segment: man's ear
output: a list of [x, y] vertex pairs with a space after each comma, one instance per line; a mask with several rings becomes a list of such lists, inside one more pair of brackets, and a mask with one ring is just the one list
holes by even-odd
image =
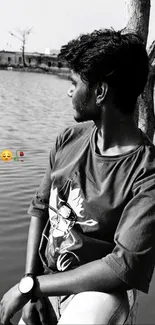
[[101, 82], [103, 83], [99, 83], [96, 89], [96, 102], [97, 106], [100, 106], [103, 102], [104, 101], [108, 91], [108, 84], [105, 82]]

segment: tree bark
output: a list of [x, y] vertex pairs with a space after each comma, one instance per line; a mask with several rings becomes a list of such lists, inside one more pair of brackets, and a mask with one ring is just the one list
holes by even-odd
[[[145, 89], [142, 95], [138, 97], [136, 115], [138, 120], [138, 124], [141, 129], [149, 136], [152, 141], [155, 141], [155, 122], [154, 101], [154, 97], [153, 99], [154, 94], [155, 74], [153, 62], [155, 57], [155, 42], [153, 42], [151, 46], [148, 50], [149, 60], [149, 72], [148, 81], [146, 85]], [[143, 40], [146, 47], [149, 27], [150, 7], [150, 0], [129, 0], [126, 1], [128, 8], [128, 21], [125, 31], [132, 31], [138, 34]]]
[[126, 0], [128, 11], [128, 17], [129, 15], [128, 23], [125, 29], [132, 30], [141, 36], [146, 46], [147, 41], [149, 25], [150, 9], [150, 0], [128, 0], [127, 2]]

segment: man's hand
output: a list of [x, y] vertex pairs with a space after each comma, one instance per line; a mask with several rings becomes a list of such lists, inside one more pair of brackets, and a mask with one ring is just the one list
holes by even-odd
[[26, 297], [21, 294], [18, 288], [18, 284], [17, 284], [5, 293], [1, 301], [0, 306], [0, 320], [2, 324], [7, 325], [14, 314], [18, 311], [28, 302], [29, 298]]
[[46, 300], [45, 298], [41, 298], [35, 303], [33, 303], [30, 301], [23, 307], [22, 318], [26, 325], [47, 325], [48, 323], [48, 309], [47, 305]]

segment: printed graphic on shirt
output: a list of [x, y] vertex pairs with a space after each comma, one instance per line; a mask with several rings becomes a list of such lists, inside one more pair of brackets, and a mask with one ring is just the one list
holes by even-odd
[[77, 234], [76, 230], [76, 225], [85, 225], [89, 227], [92, 227], [97, 224], [96, 220], [86, 218], [84, 208], [84, 200], [80, 188], [73, 186], [71, 181], [67, 190], [68, 193], [67, 202], [61, 199], [57, 188], [51, 188], [50, 199], [50, 207], [49, 211], [50, 223], [50, 230], [47, 248], [46, 249], [46, 255], [48, 262], [48, 266], [54, 270], [64, 271], [68, 268], [71, 268], [79, 265], [80, 263], [79, 256], [75, 252], [75, 248], [80, 247], [82, 244], [81, 238]]

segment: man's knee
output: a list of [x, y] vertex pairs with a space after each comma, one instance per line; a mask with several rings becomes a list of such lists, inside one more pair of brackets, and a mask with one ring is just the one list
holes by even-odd
[[129, 308], [128, 299], [126, 293], [109, 294], [98, 292], [84, 292], [76, 295], [74, 297], [69, 304], [62, 315], [61, 320], [60, 318], [59, 324], [117, 324], [124, 324], [129, 312]]

